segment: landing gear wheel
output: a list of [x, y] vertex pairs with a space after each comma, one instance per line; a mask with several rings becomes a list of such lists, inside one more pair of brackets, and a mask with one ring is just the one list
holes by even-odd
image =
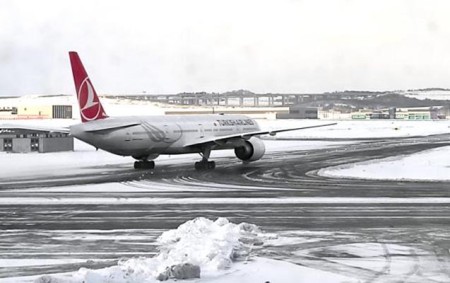
[[215, 162], [213, 161], [200, 161], [195, 163], [195, 169], [198, 170], [205, 170], [214, 169], [215, 167]]
[[155, 165], [155, 162], [153, 161], [138, 161], [134, 162], [134, 168], [137, 169], [154, 169]]

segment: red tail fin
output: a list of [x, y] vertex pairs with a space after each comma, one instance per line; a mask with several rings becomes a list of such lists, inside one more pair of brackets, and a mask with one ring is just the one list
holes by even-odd
[[108, 117], [105, 112], [102, 105], [92, 84], [77, 53], [75, 52], [69, 52], [69, 53], [76, 91], [80, 109], [80, 113], [82, 122], [86, 122], [99, 119], [103, 119]]

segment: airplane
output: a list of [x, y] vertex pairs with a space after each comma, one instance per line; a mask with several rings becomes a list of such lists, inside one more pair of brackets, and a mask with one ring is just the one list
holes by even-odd
[[227, 115], [219, 114], [188, 116], [184, 115], [170, 116], [147, 116], [109, 117], [106, 113], [77, 52], [70, 51], [69, 54], [82, 123], [70, 126], [70, 132], [74, 137], [95, 147], [117, 155], [134, 157], [134, 169], [154, 169], [155, 165], [154, 159], [161, 155], [168, 155], [194, 153], [199, 153], [202, 157], [200, 161], [195, 162], [195, 169], [200, 170], [215, 169], [215, 162], [209, 160], [212, 150], [233, 149], [237, 158], [246, 163], [256, 161], [262, 158], [265, 152], [264, 142], [258, 137], [262, 135], [274, 135], [281, 132], [335, 125], [336, 123], [275, 130], [261, 130], [256, 121], [244, 115]]

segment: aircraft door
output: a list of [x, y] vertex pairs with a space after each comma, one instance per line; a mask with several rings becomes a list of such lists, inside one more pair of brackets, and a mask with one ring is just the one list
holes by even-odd
[[131, 141], [131, 135], [129, 131], [128, 130], [125, 134], [125, 139], [123, 140], [127, 141]]
[[205, 137], [204, 133], [204, 129], [203, 124], [198, 124], [199, 132], [199, 138], [203, 138]]

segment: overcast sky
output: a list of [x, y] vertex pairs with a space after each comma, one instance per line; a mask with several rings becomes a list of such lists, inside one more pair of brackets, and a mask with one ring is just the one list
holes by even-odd
[[0, 0], [0, 95], [53, 94], [75, 92], [67, 51], [78, 51], [98, 93], [172, 93], [196, 91], [221, 92], [238, 89], [246, 89], [260, 93], [272, 92], [295, 93], [321, 92], [340, 90], [388, 90], [433, 87], [450, 88], [450, 1], [375, 0], [371, 1], [333, 0], [290, 1], [174, 0], [152, 1], [147, 0], [109, 1], [78, 0], [74, 1], [28, 0]]

